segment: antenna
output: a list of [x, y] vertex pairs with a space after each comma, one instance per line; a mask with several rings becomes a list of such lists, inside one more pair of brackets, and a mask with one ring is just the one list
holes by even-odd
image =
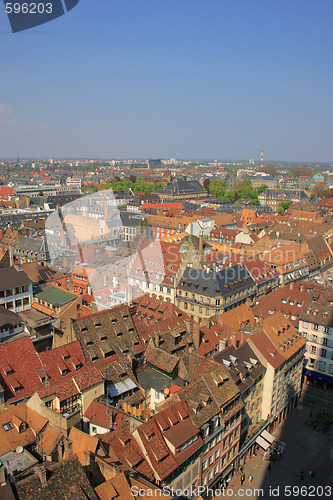
[[262, 169], [263, 165], [263, 150], [264, 148], [262, 144], [261, 153], [260, 166]]

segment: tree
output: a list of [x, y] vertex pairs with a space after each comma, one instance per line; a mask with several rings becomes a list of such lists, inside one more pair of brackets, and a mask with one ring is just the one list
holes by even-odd
[[265, 184], [264, 184], [260, 186], [257, 191], [259, 193], [257, 194], [261, 194], [264, 190], [265, 192], [266, 187], [267, 188], [269, 187]]
[[291, 168], [289, 172], [290, 173], [292, 177], [312, 177], [314, 174], [314, 172], [312, 168], [307, 166], [298, 166]]
[[263, 172], [271, 176], [275, 177], [277, 175], [277, 171], [275, 167], [272, 165], [267, 165], [260, 168], [259, 172]]
[[281, 202], [278, 207], [278, 212], [280, 215], [284, 215], [286, 210], [291, 206], [293, 202], [291, 201], [287, 201], [285, 202]]
[[313, 197], [325, 198], [326, 197], [331, 197], [332, 194], [331, 191], [325, 182], [322, 182], [312, 187], [311, 195], [313, 195]]
[[249, 202], [249, 206], [260, 206], [260, 201], [257, 199], [252, 199], [250, 203]]

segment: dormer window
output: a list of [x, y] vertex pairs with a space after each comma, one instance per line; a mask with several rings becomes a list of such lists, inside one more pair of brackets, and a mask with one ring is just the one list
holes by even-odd
[[9, 431], [9, 430], [13, 429], [13, 424], [10, 422], [6, 422], [8, 423], [2, 424], [2, 426], [5, 432]]

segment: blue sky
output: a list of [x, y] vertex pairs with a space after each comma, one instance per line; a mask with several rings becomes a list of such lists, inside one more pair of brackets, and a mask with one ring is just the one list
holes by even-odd
[[266, 160], [305, 161], [333, 161], [333, 40], [331, 32], [333, 2], [328, 0], [81, 0], [79, 4], [67, 14], [38, 28], [13, 34], [1, 3], [0, 41], [2, 48], [0, 58], [0, 157], [17, 157], [182, 158], [237, 159], [259, 158], [262, 143]]

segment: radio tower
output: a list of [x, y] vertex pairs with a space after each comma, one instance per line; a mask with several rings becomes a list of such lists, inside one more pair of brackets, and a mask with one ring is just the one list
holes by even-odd
[[261, 153], [260, 166], [262, 169], [263, 165], [263, 146], [262, 144]]

